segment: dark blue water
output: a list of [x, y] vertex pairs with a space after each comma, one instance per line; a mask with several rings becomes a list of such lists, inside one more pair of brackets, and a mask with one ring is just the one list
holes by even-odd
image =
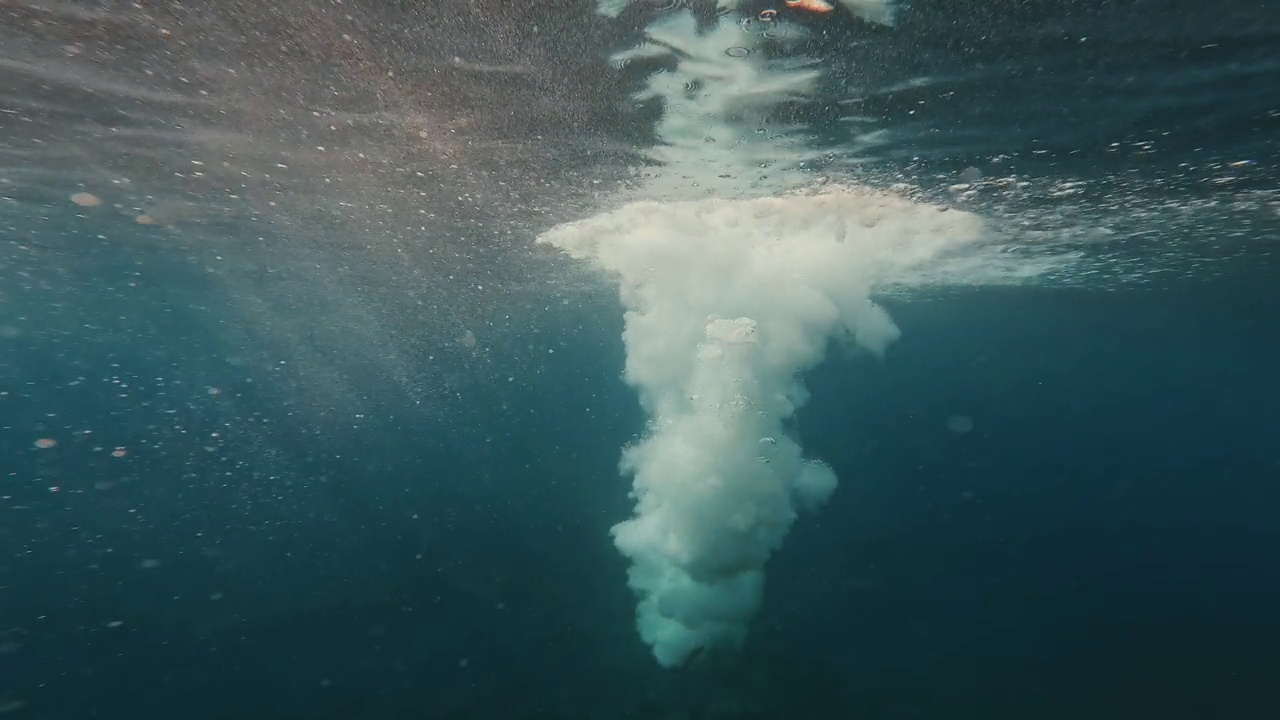
[[[633, 629], [634, 599], [607, 530], [632, 510], [617, 456], [645, 422], [622, 374], [621, 309], [607, 293], [518, 295], [521, 305], [455, 313], [447, 284], [424, 290], [370, 260], [366, 276], [322, 287], [309, 281], [332, 270], [360, 274], [359, 255], [257, 223], [227, 244], [199, 242], [14, 187], [0, 215], [0, 718], [988, 718], [1277, 717], [1280, 508], [1280, 298], [1272, 255], [1279, 237], [1272, 196], [1251, 196], [1242, 210], [1159, 227], [1160, 213], [1098, 215], [1113, 197], [1230, 202], [1276, 188], [1275, 75], [1249, 69], [1275, 59], [1263, 4], [1233, 3], [1220, 14], [1178, 3], [1133, 2], [954, 9], [923, 2], [900, 26], [914, 42], [847, 49], [831, 62], [858, 66], [860, 48], [877, 47], [885, 84], [971, 61], [1036, 70], [997, 98], [998, 79], [954, 78], [946, 111], [906, 114], [917, 90], [880, 95], [875, 108], [897, 137], [877, 166], [909, 170], [926, 186], [1000, 152], [1012, 158], [1001, 172], [1093, 183], [1064, 212], [1150, 231], [1093, 258], [1161, 270], [1141, 282], [1049, 282], [1025, 287], [942, 289], [884, 300], [904, 335], [883, 362], [835, 354], [805, 378], [814, 397], [796, 421], [807, 451], [833, 465], [842, 484], [821, 516], [800, 522], [770, 565], [766, 605], [741, 653], [708, 656], [678, 671], [660, 670]], [[1148, 139], [1168, 130], [1175, 146], [1150, 158], [1105, 150], [1112, 138]], [[1197, 89], [1175, 113], [1155, 107], [1153, 84], [1182, 80]], [[1058, 47], [1081, 33], [1112, 42], [1081, 56]], [[466, 226], [446, 242], [484, 247], [491, 236]], [[1189, 81], [1204, 53], [1221, 53], [1207, 79]], [[1093, 74], [1106, 82], [1076, 95], [1069, 79]], [[348, 323], [355, 288], [367, 324]], [[1021, 208], [1043, 224], [1044, 196]], [[516, 285], [521, 269], [483, 275]], [[953, 415], [972, 419], [969, 433], [947, 427]], [[476, 347], [459, 342], [459, 330], [475, 327]], [[1042, 42], [1060, 62], [1034, 61]]]

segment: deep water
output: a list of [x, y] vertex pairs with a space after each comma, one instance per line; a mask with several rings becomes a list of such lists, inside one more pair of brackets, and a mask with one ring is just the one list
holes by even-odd
[[[821, 517], [802, 521], [771, 564], [766, 605], [742, 654], [704, 658], [678, 673], [659, 671], [634, 633], [622, 562], [608, 542], [607, 528], [630, 512], [616, 454], [642, 428], [635, 398], [620, 380], [619, 310], [604, 302], [596, 322], [543, 333], [562, 355], [546, 371], [503, 386], [468, 388], [467, 411], [451, 418], [411, 408], [372, 379], [353, 381], [371, 412], [320, 428], [291, 404], [288, 374], [278, 367], [227, 362], [254, 349], [219, 346], [217, 287], [202, 287], [194, 268], [156, 253], [127, 258], [98, 245], [79, 224], [42, 245], [5, 237], [10, 268], [31, 252], [60, 262], [26, 262], [4, 289], [9, 331], [3, 358], [4, 560], [0, 567], [4, 697], [26, 701], [14, 717], [364, 718], [385, 717], [1198, 717], [1273, 714], [1277, 643], [1274, 510], [1280, 508], [1275, 315], [1280, 305], [1271, 277], [1242, 268], [1226, 280], [1100, 291], [1078, 288], [971, 289], [885, 302], [905, 334], [883, 362], [839, 352], [806, 378], [814, 397], [796, 423], [808, 451], [834, 465], [843, 483]], [[946, 424], [956, 414], [972, 418], [972, 430], [958, 434]], [[54, 242], [83, 243], [77, 255], [60, 254]]]
[[[633, 510], [618, 455], [644, 432], [645, 417], [623, 377], [622, 309], [610, 289], [555, 286], [582, 278], [537, 275], [566, 261], [546, 255], [491, 279], [505, 248], [470, 224], [419, 226], [422, 196], [381, 194], [362, 163], [292, 152], [326, 129], [306, 111], [235, 129], [283, 143], [279, 158], [249, 144], [202, 145], [256, 159], [280, 177], [251, 188], [253, 213], [181, 214], [144, 227], [104, 178], [155, 168], [103, 141], [99, 121], [85, 122], [92, 143], [48, 120], [49, 174], [24, 183], [33, 131], [0, 114], [0, 530], [0, 719], [573, 720], [893, 719], [1076, 720], [1280, 717], [1280, 318], [1276, 37], [1261, 3], [1122, 2], [1000, 4], [921, 2], [895, 31], [853, 25], [811, 43], [831, 63], [822, 142], [851, 143], [869, 127], [841, 122], [840, 114], [872, 116], [885, 132], [861, 171], [903, 177], [1002, 223], [1051, 235], [1076, 225], [1114, 229], [1115, 242], [1073, 245], [1091, 273], [1017, 286], [938, 288], [880, 298], [904, 334], [882, 360], [832, 347], [827, 361], [803, 377], [813, 397], [793, 423], [807, 453], [832, 465], [842, 483], [820, 515], [802, 518], [768, 566], [765, 604], [742, 651], [705, 653], [680, 670], [661, 670], [634, 628], [635, 599], [608, 530]], [[520, 46], [519, 58], [466, 55], [499, 68], [439, 81], [443, 116], [471, 81], [491, 83], [483, 97], [549, 97], [528, 119], [461, 104], [482, 134], [539, 129], [537, 160], [572, 146], [591, 170], [596, 146], [651, 119], [642, 112], [618, 120], [622, 83], [563, 110], [581, 88], [543, 70], [576, 53], [583, 69], [606, 67], [578, 50], [550, 53], [527, 33], [482, 35], [491, 15], [429, 26], [432, 52], [390, 42], [362, 57], [285, 47], [278, 65], [270, 32], [243, 45], [274, 61], [246, 61], [327, 101], [328, 83], [365, 83], [371, 67], [422, 51], [424, 75], [464, 49]], [[0, 99], [40, 119], [86, 115], [48, 77], [0, 65]], [[976, 164], [988, 179], [1015, 177], [1031, 188], [1007, 203], [966, 200], [946, 189]], [[107, 82], [79, 92], [138, 112], [119, 127], [169, 127], [176, 103], [107, 92]], [[39, 31], [0, 22], [0, 58], [59, 39], [55, 21]], [[222, 185], [170, 178], [169, 158], [154, 159], [160, 181], [228, 208]], [[499, 30], [524, 29], [526, 10], [569, 39], [554, 5], [511, 9]], [[380, 204], [406, 203], [411, 242], [350, 230], [400, 222]], [[361, 4], [360, 23], [413, 19], [413, 3]], [[480, 277], [486, 285], [529, 280], [512, 307], [465, 287]], [[554, 219], [541, 210], [506, 234], [521, 251]], [[394, 122], [338, 142], [372, 156]], [[109, 207], [77, 208], [64, 197], [96, 180]], [[299, 11], [286, 28], [315, 25], [321, 39], [353, 29]], [[509, 217], [538, 190], [482, 198]], [[309, 232], [313, 192], [335, 228], [329, 235]], [[419, 287], [386, 267], [434, 264]], [[92, 146], [110, 173], [71, 172]], [[379, 253], [393, 242], [441, 249], [440, 255]], [[371, 81], [351, 106], [395, 95]], [[348, 172], [352, 183], [321, 198], [322, 180]], [[463, 193], [445, 173], [412, 183]], [[1054, 195], [1056, 182], [1084, 183], [1081, 193]], [[305, 170], [290, 179], [274, 165], [282, 158]], [[209, 11], [228, 35], [249, 31]], [[171, 140], [185, 172], [187, 139]]]

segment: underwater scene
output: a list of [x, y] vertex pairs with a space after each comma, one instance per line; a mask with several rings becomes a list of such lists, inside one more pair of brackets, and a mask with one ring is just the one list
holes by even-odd
[[0, 719], [501, 720], [1080, 720], [1280, 717], [1280, 55], [1280, 3], [1241, 0], [0, 0]]

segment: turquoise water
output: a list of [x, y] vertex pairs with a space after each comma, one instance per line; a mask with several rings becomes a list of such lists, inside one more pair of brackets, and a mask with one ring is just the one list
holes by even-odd
[[890, 283], [874, 296], [902, 334], [881, 358], [832, 346], [824, 361], [799, 373], [812, 397], [784, 427], [841, 479], [822, 512], [800, 518], [765, 566], [764, 599], [740, 647], [700, 650], [680, 668], [662, 668], [635, 627], [636, 599], [609, 530], [634, 511], [618, 458], [654, 429], [625, 376], [624, 309], [612, 279], [533, 241], [555, 226], [612, 209], [650, 146], [663, 108], [629, 98], [656, 68], [608, 59], [636, 42], [649, 16], [635, 9], [611, 21], [584, 3], [375, 4], [194, 4], [142, 10], [105, 3], [10, 3], [0, 8], [0, 696], [0, 715], [24, 718], [165, 716], [282, 718], [1264, 717], [1277, 712], [1274, 604], [1280, 382], [1276, 378], [1277, 112], [1272, 53], [1280, 22], [1263, 3], [1077, 3], [1059, 7], [915, 3], [888, 29], [848, 17], [785, 19], [815, 31], [791, 52], [821, 59], [820, 92], [771, 117], [766, 136], [801, 134], [826, 177], [889, 188], [980, 215], [1011, 269], [1067, 257], [1026, 281]]

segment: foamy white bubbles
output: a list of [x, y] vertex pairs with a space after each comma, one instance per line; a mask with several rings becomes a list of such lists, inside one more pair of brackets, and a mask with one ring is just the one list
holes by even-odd
[[746, 33], [731, 19], [708, 27], [688, 13], [662, 15], [646, 28], [646, 42], [615, 56], [616, 62], [659, 58], [678, 59], [676, 66], [652, 75], [635, 97], [641, 101], [660, 101], [665, 111], [654, 128], [661, 142], [650, 153], [663, 170], [646, 178], [645, 195], [663, 199], [702, 197], [730, 197], [766, 193], [796, 185], [799, 167], [821, 155], [793, 129], [773, 124], [765, 131], [769, 113], [784, 101], [799, 99], [809, 93], [820, 75], [807, 59], [769, 59], [762, 50], [767, 40], [758, 34]]
[[[803, 133], [767, 123], [780, 103], [803, 98], [815, 87], [821, 69], [809, 59], [779, 52], [776, 32], [754, 32], [737, 21], [760, 17], [736, 0], [709, 0], [701, 5], [743, 9], [707, 24], [682, 11], [661, 13], [648, 25], [644, 43], [615, 57], [618, 62], [661, 58], [665, 71], [652, 74], [637, 98], [660, 102], [664, 110], [654, 129], [660, 141], [651, 154], [657, 168], [630, 190], [640, 201], [544, 232], [540, 240], [596, 267], [616, 280], [625, 310], [626, 379], [635, 387], [650, 418], [644, 438], [624, 451], [620, 469], [633, 478], [634, 516], [612, 528], [615, 546], [630, 560], [629, 583], [638, 596], [637, 627], [662, 666], [678, 666], [699, 649], [739, 645], [763, 599], [765, 562], [780, 545], [800, 512], [817, 510], [837, 488], [836, 474], [824, 463], [806, 457], [785, 425], [808, 398], [800, 373], [821, 362], [833, 340], [882, 356], [900, 334], [889, 315], [871, 299], [876, 292], [931, 285], [1022, 281], [1047, 268], [1000, 252], [976, 216], [861, 187], [827, 187], [819, 194], [794, 194], [795, 189], [817, 185], [806, 164], [816, 153]], [[875, 22], [891, 22], [890, 6], [881, 0], [838, 0], [845, 8]], [[833, 8], [817, 0], [790, 4], [790, 11], [830, 12]], [[599, 0], [602, 14], [617, 15], [628, 0]], [[770, 26], [783, 15], [773, 11]]]
[[548, 231], [540, 239], [600, 268], [618, 281], [625, 312], [626, 379], [637, 388], [651, 419], [646, 437], [625, 451], [621, 469], [634, 477], [635, 516], [613, 528], [614, 543], [631, 562], [629, 581], [639, 597], [638, 628], [661, 665], [677, 666], [699, 648], [739, 644], [763, 598], [764, 562], [780, 545], [800, 510], [817, 510], [836, 488], [836, 475], [822, 463], [807, 458], [783, 425], [809, 397], [797, 376], [822, 360], [832, 339], [844, 339], [874, 354], [883, 354], [900, 334], [890, 318], [870, 297], [878, 288], [931, 282], [949, 257], [980, 254], [981, 223], [975, 216], [860, 188], [831, 188], [822, 194], [687, 202], [641, 202]]

